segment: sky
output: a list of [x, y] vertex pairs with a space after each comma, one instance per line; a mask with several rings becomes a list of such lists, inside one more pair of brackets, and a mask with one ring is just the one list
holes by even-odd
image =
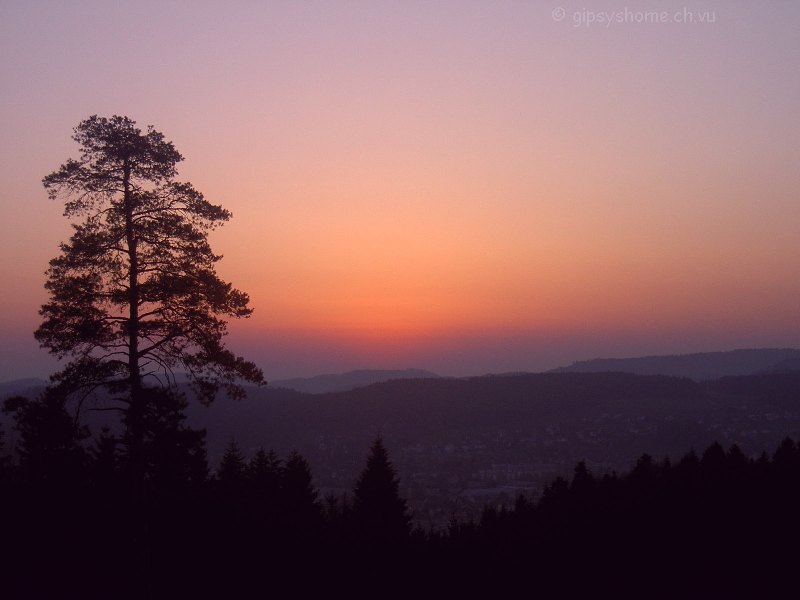
[[152, 124], [185, 155], [178, 176], [233, 213], [233, 219], [211, 236], [220, 276], [250, 295], [254, 316], [230, 324], [229, 347], [260, 365], [268, 379], [368, 368], [426, 368], [447, 376], [546, 369], [588, 358], [800, 345], [800, 121], [800, 4], [793, 2], [480, 1], [62, 2], [0, 1], [0, 380], [47, 375], [58, 366], [33, 340], [48, 262], [71, 231], [59, 205], [47, 199], [40, 180], [78, 152], [71, 129], [90, 115], [127, 115], [143, 127]]

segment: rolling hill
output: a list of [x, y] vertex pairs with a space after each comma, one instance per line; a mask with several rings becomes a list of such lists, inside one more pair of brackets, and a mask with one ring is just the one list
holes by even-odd
[[696, 381], [711, 380], [729, 376], [749, 375], [767, 372], [782, 372], [800, 370], [800, 349], [743, 349], [725, 352], [714, 352], [629, 358], [603, 358], [576, 362], [569, 366], [555, 369], [551, 372], [564, 373], [574, 373], [621, 372], [642, 375], [666, 375], [680, 377], [687, 377]]

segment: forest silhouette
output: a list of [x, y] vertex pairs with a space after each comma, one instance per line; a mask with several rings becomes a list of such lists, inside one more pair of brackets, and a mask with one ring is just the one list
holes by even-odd
[[217, 469], [210, 471], [205, 457], [204, 432], [186, 428], [181, 411], [186, 401], [162, 397], [145, 448], [145, 496], [131, 496], [127, 482], [125, 447], [104, 431], [91, 439], [59, 401], [47, 396], [37, 399], [13, 397], [3, 403], [19, 434], [17, 447], [0, 461], [0, 499], [2, 503], [4, 596], [24, 598], [141, 598], [258, 597], [290, 593], [300, 597], [340, 589], [356, 596], [374, 594], [377, 587], [386, 596], [426, 595], [433, 592], [471, 594], [515, 587], [565, 594], [610, 590], [619, 595], [714, 597], [760, 592], [793, 581], [797, 536], [800, 532], [800, 447], [787, 437], [772, 454], [749, 459], [735, 445], [727, 449], [715, 443], [699, 454], [690, 452], [674, 463], [642, 455], [629, 472], [595, 477], [581, 461], [570, 478], [553, 479], [538, 499], [520, 495], [511, 507], [486, 507], [478, 520], [453, 522], [445, 529], [412, 528], [408, 508], [398, 492], [398, 477], [382, 439], [375, 439], [351, 495], [319, 497], [308, 462], [296, 452], [284, 457], [263, 449], [247, 457], [232, 439]]

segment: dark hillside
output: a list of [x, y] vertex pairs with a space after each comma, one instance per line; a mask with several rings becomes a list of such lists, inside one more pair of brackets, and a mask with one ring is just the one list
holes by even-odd
[[395, 380], [341, 393], [311, 395], [285, 390], [258, 389], [241, 403], [221, 399], [208, 408], [193, 404], [190, 409], [192, 424], [208, 429], [209, 459], [215, 465], [233, 435], [249, 454], [262, 445], [285, 453], [295, 448], [310, 460], [319, 486], [339, 490], [349, 488], [359, 471], [361, 449], [378, 433], [391, 444], [405, 494], [417, 512], [437, 522], [446, 521], [451, 511], [477, 510], [487, 499], [510, 500], [518, 492], [538, 492], [549, 477], [567, 473], [576, 462], [583, 459], [598, 473], [622, 469], [645, 450], [657, 457], [678, 456], [688, 448], [703, 448], [716, 439], [725, 444], [738, 444], [750, 456], [778, 443], [785, 435], [800, 436], [800, 374], [755, 375], [701, 383], [682, 378], [611, 373], [551, 373], [547, 374], [445, 379]]
[[[777, 444], [784, 436], [800, 437], [800, 373], [781, 373], [731, 377], [700, 383], [684, 378], [613, 373], [548, 373], [449, 379], [445, 378], [392, 380], [345, 392], [312, 395], [286, 389], [250, 388], [248, 397], [240, 402], [221, 397], [208, 408], [190, 401], [188, 410], [191, 426], [207, 429], [208, 459], [213, 468], [219, 463], [226, 445], [235, 437], [246, 456], [251, 456], [262, 446], [284, 455], [296, 449], [310, 461], [317, 485], [330, 490], [348, 490], [361, 468], [363, 450], [377, 434], [391, 444], [403, 491], [420, 519], [446, 523], [451, 513], [477, 511], [487, 500], [510, 501], [518, 492], [537, 493], [552, 476], [567, 474], [577, 461], [584, 460], [597, 474], [623, 469], [643, 451], [657, 457], [678, 456], [689, 448], [703, 448], [715, 440], [726, 445], [738, 444], [749, 457]], [[116, 417], [113, 413], [84, 411], [83, 418], [95, 433]], [[6, 444], [10, 449], [15, 443], [16, 434], [6, 421]]]

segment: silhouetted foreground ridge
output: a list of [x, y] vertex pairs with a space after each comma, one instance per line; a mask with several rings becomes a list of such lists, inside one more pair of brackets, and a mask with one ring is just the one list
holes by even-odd
[[478, 522], [454, 522], [444, 531], [411, 530], [407, 505], [398, 493], [398, 477], [382, 439], [374, 440], [351, 496], [320, 498], [312, 483], [310, 465], [296, 452], [284, 458], [263, 450], [248, 458], [232, 440], [214, 476], [208, 476], [202, 432], [185, 427], [181, 399], [163, 400], [148, 424], [146, 494], [131, 494], [125, 467], [125, 447], [106, 431], [86, 449], [87, 438], [58, 401], [46, 396], [39, 400], [11, 398], [4, 407], [14, 418], [20, 441], [13, 456], [0, 461], [3, 596], [23, 598], [136, 598], [265, 597], [281, 593], [299, 597], [345, 589], [348, 596], [425, 596], [435, 593], [473, 595], [513, 587], [546, 593], [604, 592], [619, 595], [702, 597], [765, 593], [770, 587], [793, 582], [800, 530], [800, 448], [788, 437], [773, 454], [750, 459], [737, 448], [713, 444], [699, 455], [691, 452], [673, 464], [643, 455], [628, 474], [594, 477], [582, 462], [576, 466], [571, 480], [554, 479], [539, 500], [520, 497], [512, 508], [487, 508]]

